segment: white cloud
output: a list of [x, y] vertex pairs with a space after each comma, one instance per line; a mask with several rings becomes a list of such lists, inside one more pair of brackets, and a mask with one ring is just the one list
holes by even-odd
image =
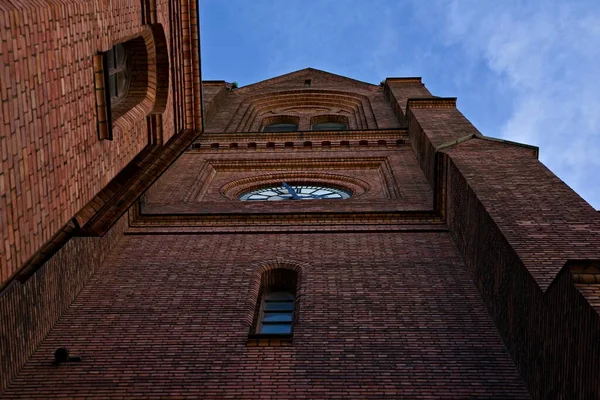
[[481, 57], [492, 71], [511, 88], [513, 95], [513, 113], [500, 130], [502, 138], [540, 146], [542, 161], [596, 207], [600, 208], [600, 180], [596, 174], [600, 167], [600, 80], [598, 76], [600, 69], [600, 4], [596, 2], [565, 2], [548, 0], [535, 2], [518, 1], [440, 0], [436, 5], [441, 8], [436, 15], [442, 20], [443, 34], [448, 43], [461, 46], [470, 54]]

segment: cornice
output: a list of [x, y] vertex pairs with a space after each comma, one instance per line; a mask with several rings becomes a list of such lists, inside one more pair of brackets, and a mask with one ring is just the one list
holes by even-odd
[[244, 133], [219, 133], [203, 134], [198, 137], [190, 147], [190, 151], [240, 150], [247, 149], [254, 150], [258, 149], [303, 148], [316, 148], [320, 147], [333, 148], [363, 147], [367, 146], [376, 147], [394, 147], [408, 145], [409, 141], [408, 131], [404, 129], [382, 130], [328, 131], [303, 131], [280, 133], [252, 132]]
[[385, 81], [386, 84], [394, 83], [398, 83], [402, 84], [406, 83], [408, 84], [413, 83], [417, 83], [422, 84], [422, 78], [420, 77], [387, 77]]
[[437, 109], [452, 108], [456, 108], [456, 104], [457, 98], [455, 97], [441, 98], [443, 97], [428, 97], [426, 98], [409, 98], [407, 101], [407, 110], [412, 109]]
[[304, 232], [309, 231], [313, 233], [324, 231], [386, 231], [393, 230], [446, 231], [445, 225], [434, 211], [359, 212], [354, 211], [346, 212], [300, 212], [270, 213], [190, 214], [141, 214], [139, 205], [130, 209], [128, 234], [139, 234], [177, 232], [182, 233], [228, 233], [251, 232]]

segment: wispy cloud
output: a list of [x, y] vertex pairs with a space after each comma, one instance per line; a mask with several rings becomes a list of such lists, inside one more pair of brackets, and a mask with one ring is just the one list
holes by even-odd
[[442, 31], [448, 43], [460, 45], [470, 56], [481, 57], [500, 82], [510, 88], [512, 95], [513, 111], [500, 128], [500, 136], [508, 139], [540, 146], [542, 161], [596, 207], [600, 207], [600, 179], [597, 175], [600, 168], [600, 80], [598, 76], [600, 57], [600, 2], [567, 2], [547, 0], [543, 2], [504, 1], [500, 2], [453, 0], [437, 2]]

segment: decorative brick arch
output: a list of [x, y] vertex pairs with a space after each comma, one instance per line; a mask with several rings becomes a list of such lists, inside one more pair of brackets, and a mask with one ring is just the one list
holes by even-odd
[[237, 200], [241, 194], [253, 190], [273, 185], [280, 184], [284, 180], [290, 183], [307, 183], [335, 187], [350, 193], [354, 197], [361, 195], [371, 189], [369, 184], [362, 180], [352, 177], [341, 175], [327, 173], [311, 172], [279, 172], [281, 173], [266, 174], [242, 179], [231, 182], [223, 186], [220, 191], [222, 195], [232, 200]]
[[264, 279], [268, 279], [271, 272], [280, 269], [292, 271], [296, 273], [296, 303], [294, 319], [294, 323], [297, 323], [299, 319], [299, 311], [301, 307], [301, 303], [303, 292], [303, 288], [305, 287], [304, 272], [308, 269], [309, 265], [305, 263], [281, 257], [263, 261], [250, 266], [254, 271], [253, 277], [248, 295], [249, 299], [246, 315], [246, 321], [249, 328], [253, 326], [257, 308], [260, 305], [258, 301], [261, 294], [261, 288]]
[[151, 114], [160, 114], [165, 111], [168, 97], [169, 79], [169, 69], [168, 52], [165, 33], [162, 25], [157, 23], [144, 26], [144, 30], [121, 42], [130, 57], [132, 75], [127, 97], [115, 107], [111, 109], [113, 126], [113, 130], [129, 131], [135, 122]]
[[318, 90], [287, 90], [261, 94], [249, 97], [243, 100], [225, 129], [226, 132], [241, 132], [258, 131], [264, 118], [269, 116], [272, 111], [278, 109], [286, 109], [288, 113], [293, 115], [295, 109], [301, 110], [306, 108], [321, 109], [338, 109], [340, 114], [347, 116], [349, 129], [376, 129], [378, 126], [368, 97], [356, 93], [331, 90]]
[[269, 116], [262, 119], [260, 126], [261, 131], [265, 126], [273, 124], [277, 124], [290, 123], [297, 125], [299, 125], [300, 119], [298, 116], [288, 115], [276, 115], [272, 116]]

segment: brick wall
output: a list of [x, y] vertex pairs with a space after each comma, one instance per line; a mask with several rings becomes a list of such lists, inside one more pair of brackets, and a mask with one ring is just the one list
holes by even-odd
[[47, 262], [28, 280], [22, 284], [16, 281], [4, 291], [0, 295], [0, 393], [16, 375], [57, 321], [69, 307], [87, 281], [99, 267], [121, 238], [127, 223], [127, 218], [123, 217], [108, 234], [101, 238], [73, 238]]
[[[1, 65], [0, 95], [2, 104], [0, 115], [0, 235], [2, 239], [0, 243], [0, 283], [4, 283], [60, 228], [83, 207], [137, 154], [149, 143], [145, 118], [129, 122], [127, 132], [117, 128], [112, 141], [99, 141], [97, 136], [92, 58], [97, 52], [108, 50], [113, 44], [142, 33], [142, 2], [120, 0], [110, 2], [109, 8], [105, 2], [55, 1], [25, 2], [4, 2], [0, 5]], [[169, 110], [164, 117], [168, 122], [171, 118]]]
[[471, 273], [532, 394], [537, 398], [594, 398], [600, 391], [600, 345], [597, 340], [600, 334], [600, 317], [588, 298], [578, 290], [565, 265], [571, 260], [597, 259], [600, 255], [600, 221], [595, 210], [550, 172], [525, 149], [512, 145], [472, 139], [448, 151], [451, 158], [448, 176], [448, 223], [458, 248], [463, 255]]
[[[69, 0], [65, 1], [5, 2], [0, 5], [0, 98], [0, 273], [0, 288], [68, 221], [77, 214], [90, 218], [88, 211], [98, 212], [97, 204], [109, 202], [106, 191], [96, 198], [136, 156], [148, 153], [150, 144], [160, 147], [185, 129], [192, 133], [201, 126], [199, 45], [198, 38], [196, 3], [163, 0], [131, 2], [127, 0], [86, 2]], [[94, 54], [109, 50], [114, 44], [129, 41], [134, 38], [143, 39], [148, 47], [148, 87], [145, 99], [124, 114], [115, 111], [112, 140], [98, 140], [93, 61]]]
[[[357, 158], [357, 149], [338, 148], [334, 150], [328, 149], [281, 148], [270, 150], [251, 150], [245, 149], [218, 151], [187, 151], [148, 191], [145, 196], [144, 213], [172, 213], [193, 210], [216, 213], [223, 212], [289, 212], [299, 207], [304, 212], [332, 209], [338, 211], [431, 210], [433, 205], [431, 190], [418, 166], [414, 155], [408, 144], [401, 148], [395, 146], [385, 147], [375, 144], [371, 146], [356, 146], [361, 150]], [[347, 202], [305, 202], [301, 204], [241, 203], [226, 197], [222, 190], [229, 184], [258, 176], [267, 177], [292, 177], [309, 182], [329, 179], [343, 187], [351, 186], [344, 178], [366, 186], [366, 190]], [[262, 181], [257, 181], [254, 186], [259, 185]]]
[[[299, 131], [310, 130], [310, 117], [327, 114], [340, 114], [350, 119], [350, 129], [388, 129], [401, 127], [399, 121], [385, 100], [383, 87], [373, 85], [317, 70], [309, 68], [289, 74], [230, 91], [224, 104], [206, 126], [208, 132], [251, 132], [260, 130], [263, 118], [275, 115], [292, 115], [300, 117]], [[311, 80], [310, 87], [305, 86], [305, 80]]]
[[[127, 236], [117, 251], [112, 253], [3, 395], [3, 399], [78, 396], [90, 398], [151, 397], [255, 398], [269, 396], [280, 398], [465, 398], [469, 397], [514, 399], [529, 397], [481, 299], [447, 233], [417, 233], [275, 234]], [[302, 266], [298, 319], [291, 347], [249, 347], [246, 343], [256, 299], [252, 297], [259, 269], [270, 262], [290, 262]], [[52, 352], [61, 345], [84, 358], [81, 363], [52, 366]]]
[[[0, 252], [1, 389], [13, 377], [118, 241], [127, 224], [127, 216], [122, 217], [127, 207], [153, 181], [141, 175], [158, 176], [191, 142], [201, 125], [197, 12], [195, 3], [165, 0], [132, 2], [127, 0], [82, 2], [74, 0], [73, 1], [3, 2], [0, 6]], [[148, 89], [134, 93], [139, 102], [124, 113], [114, 112], [112, 140], [98, 140], [93, 59], [97, 53], [109, 50], [115, 44], [135, 39], [141, 50], [146, 45], [143, 76]], [[101, 227], [102, 239], [68, 238], [82, 233], [88, 220]], [[67, 226], [68, 233], [59, 233], [62, 226]]]
[[537, 160], [537, 149], [519, 144], [485, 138], [452, 106], [452, 99], [428, 99], [424, 100], [408, 100], [407, 119], [410, 137], [423, 171], [441, 199], [441, 209], [446, 212], [448, 228], [496, 324], [533, 396], [537, 398], [594, 398], [600, 391], [600, 347], [597, 340], [600, 329], [600, 319], [594, 302], [595, 284], [578, 287], [571, 276], [569, 262], [594, 262], [600, 258], [600, 218], [595, 210]]

